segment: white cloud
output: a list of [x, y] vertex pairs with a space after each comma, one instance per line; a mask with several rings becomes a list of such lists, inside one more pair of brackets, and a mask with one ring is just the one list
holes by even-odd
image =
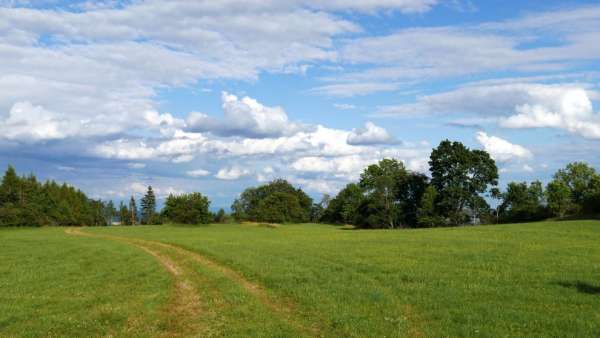
[[202, 169], [195, 169], [197, 170], [187, 171], [186, 173], [188, 176], [193, 177], [204, 177], [210, 175], [210, 172], [206, 170]]
[[34, 106], [28, 101], [15, 103], [11, 109], [6, 119], [0, 121], [0, 129], [2, 137], [11, 140], [21, 140], [25, 142], [32, 142], [62, 139], [68, 136], [74, 132], [73, 126], [53, 112], [47, 110], [40, 106]]
[[236, 96], [223, 91], [221, 98], [224, 117], [222, 121], [211, 117], [205, 113], [195, 112], [190, 113], [187, 119], [187, 129], [194, 131], [210, 132], [222, 136], [242, 136], [258, 138], [288, 135], [303, 128], [297, 124], [290, 122], [286, 113], [281, 107], [269, 107], [262, 104], [256, 100], [247, 96], [240, 99]]
[[366, 122], [365, 127], [363, 128], [354, 129], [347, 137], [347, 143], [353, 145], [363, 145], [386, 144], [392, 144], [397, 143], [397, 140], [390, 135], [384, 128], [377, 126], [371, 122]]
[[532, 152], [520, 145], [514, 144], [504, 139], [494, 136], [489, 135], [484, 132], [478, 132], [476, 136], [479, 143], [483, 146], [485, 151], [489, 153], [493, 159], [500, 162], [504, 162], [516, 159], [528, 159], [533, 157]]
[[246, 169], [239, 168], [234, 166], [235, 167], [224, 168], [220, 169], [216, 175], [214, 176], [217, 178], [223, 180], [236, 180], [241, 178], [250, 174], [250, 171]]
[[590, 139], [600, 139], [600, 114], [594, 113], [592, 104], [585, 90], [580, 88], [562, 88], [558, 90], [555, 88], [549, 88], [543, 93], [545, 97], [545, 102], [533, 103], [520, 105], [516, 107], [517, 114], [513, 115], [501, 120], [500, 124], [505, 127], [510, 128], [539, 128], [546, 127], [563, 129]]

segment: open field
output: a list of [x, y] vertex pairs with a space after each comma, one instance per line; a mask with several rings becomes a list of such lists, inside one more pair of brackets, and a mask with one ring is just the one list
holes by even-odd
[[252, 225], [233, 225], [82, 228], [2, 229], [0, 233], [0, 336], [191, 336], [350, 336], [361, 337], [432, 336], [600, 336], [600, 221], [574, 221], [510, 225], [396, 231], [380, 230], [345, 230], [338, 227], [311, 224], [271, 227]]

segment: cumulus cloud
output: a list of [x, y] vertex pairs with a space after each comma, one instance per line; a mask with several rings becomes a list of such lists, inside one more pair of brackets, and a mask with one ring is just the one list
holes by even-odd
[[239, 167], [234, 166], [232, 167], [226, 167], [219, 170], [215, 177], [221, 180], [236, 180], [246, 176], [250, 175], [250, 171], [246, 169], [239, 168]]
[[496, 136], [491, 136], [484, 132], [481, 131], [477, 133], [476, 137], [479, 143], [483, 146], [485, 151], [489, 153], [494, 160], [501, 162], [510, 161], [516, 159], [528, 159], [533, 157], [532, 152], [520, 145], [514, 144], [506, 140]]
[[562, 90], [548, 89], [544, 94], [545, 98], [544, 102], [540, 102], [520, 105], [516, 107], [516, 114], [508, 117], [501, 120], [500, 125], [509, 128], [539, 128], [546, 127], [563, 129], [590, 139], [600, 139], [600, 114], [593, 112], [592, 104], [585, 90], [580, 88], [566, 88]]
[[397, 143], [397, 140], [388, 133], [384, 128], [377, 126], [371, 122], [366, 122], [364, 128], [353, 129], [353, 130], [348, 136], [347, 140], [348, 144], [355, 145], [363, 145], [386, 144], [392, 144]]
[[41, 106], [35, 106], [28, 102], [17, 102], [12, 107], [6, 119], [0, 121], [0, 128], [2, 137], [11, 140], [22, 140], [26, 142], [45, 141], [49, 140], [62, 139], [68, 136], [72, 129], [68, 122], [62, 119], [56, 114], [45, 109]]
[[280, 107], [268, 107], [249, 97], [239, 98], [235, 95], [224, 92], [222, 94], [222, 107], [224, 115], [223, 122], [202, 113], [191, 113], [187, 120], [189, 130], [198, 131], [209, 131], [219, 135], [228, 136], [236, 135], [259, 138], [266, 137], [279, 136], [292, 133], [301, 127], [289, 121], [286, 112]]

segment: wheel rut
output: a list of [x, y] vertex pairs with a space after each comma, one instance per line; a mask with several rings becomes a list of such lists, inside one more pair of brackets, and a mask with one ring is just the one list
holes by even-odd
[[166, 319], [163, 332], [159, 336], [170, 337], [189, 337], [194, 336], [201, 337], [205, 329], [199, 325], [197, 319], [202, 313], [202, 305], [198, 296], [198, 292], [193, 286], [193, 284], [184, 273], [182, 267], [165, 254], [148, 246], [126, 238], [113, 236], [104, 236], [92, 234], [84, 232], [77, 228], [69, 228], [64, 231], [69, 235], [112, 239], [132, 245], [144, 251], [155, 258], [171, 276], [173, 280], [173, 290], [168, 303], [167, 307], [163, 309]]
[[[316, 325], [307, 326], [295, 317], [296, 313], [294, 303], [277, 300], [268, 294], [262, 286], [249, 280], [238, 272], [226, 266], [220, 264], [196, 252], [172, 244], [156, 241], [110, 235], [101, 235], [85, 232], [78, 228], [69, 228], [64, 231], [71, 235], [93, 237], [115, 240], [133, 245], [153, 256], [171, 275], [174, 279], [175, 287], [168, 309], [175, 315], [170, 317], [178, 319], [173, 322], [169, 321], [169, 326], [173, 329], [165, 335], [170, 337], [175, 336], [202, 336], [202, 332], [206, 332], [206, 328], [199, 327], [195, 324], [194, 317], [201, 315], [202, 311], [201, 301], [198, 297], [198, 293], [180, 265], [158, 248], [169, 250], [190, 259], [194, 262], [219, 273], [237, 284], [243, 289], [258, 300], [263, 305], [286, 322], [303, 336], [318, 337], [322, 336], [320, 328]], [[183, 335], [173, 333], [175, 332], [184, 332]]]

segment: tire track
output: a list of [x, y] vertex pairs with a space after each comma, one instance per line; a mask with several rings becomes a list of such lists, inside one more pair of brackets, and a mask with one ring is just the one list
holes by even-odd
[[132, 245], [144, 251], [155, 258], [171, 276], [173, 278], [174, 288], [167, 307], [164, 311], [166, 316], [165, 331], [160, 335], [167, 337], [178, 337], [201, 336], [205, 329], [197, 323], [197, 319], [202, 313], [202, 308], [198, 293], [191, 282], [183, 272], [183, 269], [169, 257], [147, 246], [122, 237], [97, 235], [84, 232], [77, 228], [69, 228], [64, 231], [70, 235], [97, 238], [108, 238]]
[[[147, 240], [109, 235], [100, 235], [87, 233], [78, 229], [66, 229], [65, 232], [74, 235], [104, 238], [124, 242], [135, 246], [147, 252], [156, 258], [174, 277], [178, 277], [178, 281], [175, 294], [187, 289], [186, 295], [175, 295], [173, 305], [177, 307], [178, 302], [190, 297], [190, 291], [193, 291], [197, 302], [194, 303], [200, 304], [197, 294], [189, 281], [185, 279], [180, 267], [164, 254], [157, 253], [159, 251], [150, 249], [154, 246], [171, 250], [182, 256], [186, 257], [199, 264], [205, 267], [218, 272], [234, 282], [251, 295], [257, 299], [260, 303], [282, 319], [297, 331], [305, 336], [316, 337], [322, 337], [321, 331], [319, 327], [315, 325], [307, 326], [297, 319], [295, 307], [291, 302], [284, 302], [277, 300], [270, 296], [262, 286], [249, 280], [238, 272], [228, 267], [218, 263], [196, 252], [188, 250], [178, 246], [157, 241]], [[182, 311], [187, 311], [184, 305]], [[199, 312], [192, 311], [197, 315]], [[177, 325], [182, 326], [184, 322]]]

